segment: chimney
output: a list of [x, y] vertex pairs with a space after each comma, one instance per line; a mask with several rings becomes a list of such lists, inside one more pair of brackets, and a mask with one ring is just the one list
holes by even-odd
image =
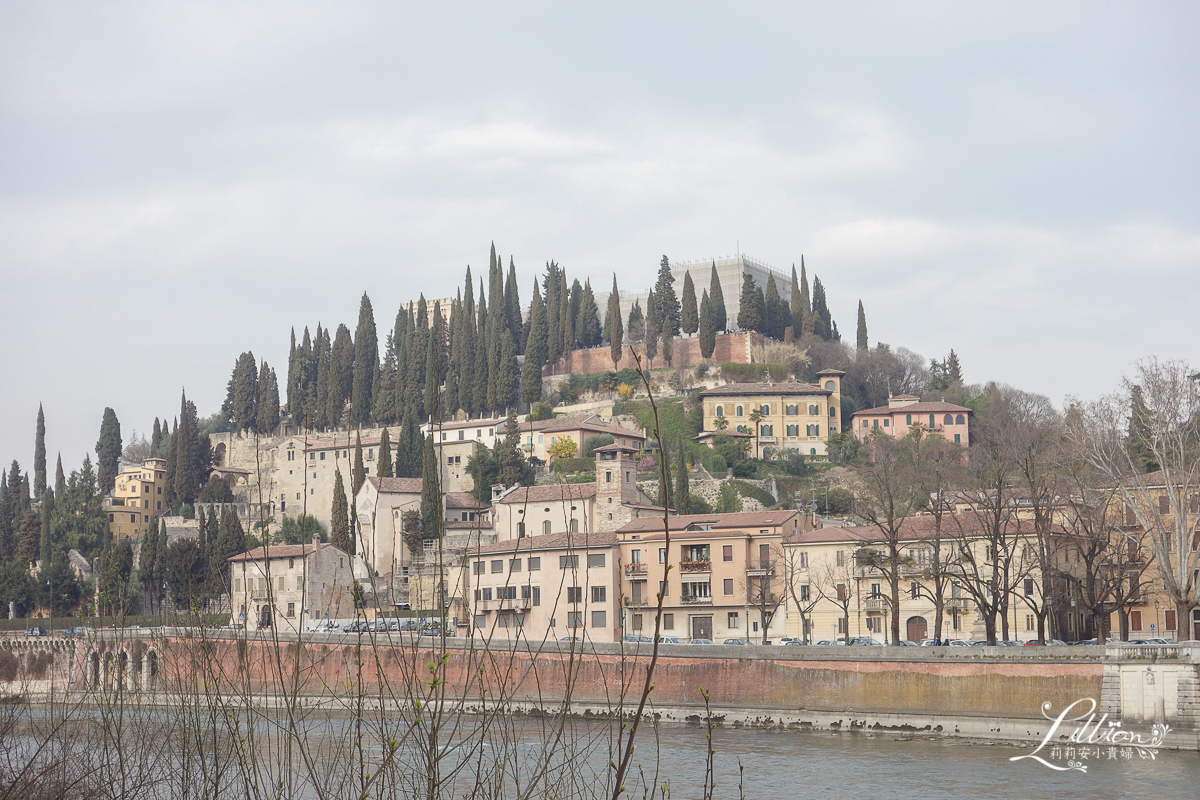
[[312, 539], [312, 546], [314, 551], [318, 550], [321, 544], [320, 536], [319, 533], [314, 533]]

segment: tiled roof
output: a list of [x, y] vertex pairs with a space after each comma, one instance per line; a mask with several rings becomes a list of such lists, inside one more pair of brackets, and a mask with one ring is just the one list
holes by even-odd
[[704, 391], [699, 394], [700, 398], [715, 397], [760, 396], [789, 395], [831, 395], [831, 391], [812, 384], [800, 383], [734, 383]]
[[[585, 430], [641, 439], [646, 439], [644, 434], [624, 428], [619, 425], [599, 421], [594, 415], [588, 416], [581, 415], [553, 419], [519, 423], [519, 429], [524, 432], [536, 432], [550, 433], [577, 430]], [[502, 430], [499, 426], [498, 433]]]
[[475, 497], [466, 492], [446, 492], [444, 495], [446, 508], [450, 508], [476, 510], [486, 510], [491, 509], [489, 505], [480, 503]]
[[843, 376], [848, 373], [844, 371], [830, 368], [824, 369], [815, 373], [818, 376], [823, 376], [827, 375], [832, 376]]
[[593, 532], [587, 533], [577, 532], [575, 533], [555, 533], [503, 541], [466, 551], [469, 556], [551, 550], [580, 549], [591, 549], [612, 546], [618, 541], [614, 532]]
[[[830, 527], [801, 532], [789, 538], [786, 542], [795, 544], [845, 542], [868, 544], [886, 541], [885, 534], [875, 525], [860, 526], [839, 528]], [[962, 512], [961, 514], [942, 514], [940, 534], [945, 542], [962, 537], [975, 538], [985, 536], [988, 531], [983, 515]], [[933, 539], [938, 532], [938, 519], [936, 515], [922, 515], [906, 519], [900, 526], [899, 539], [907, 541], [919, 541]], [[1018, 526], [1021, 532], [1033, 533], [1033, 521], [1013, 516], [1008, 518], [1010, 526]], [[1064, 533], [1063, 529], [1056, 528], [1055, 533]]]
[[[681, 531], [690, 525], [697, 524], [711, 525], [713, 530], [748, 528], [761, 528], [767, 526], [781, 526], [788, 522], [793, 521], [797, 514], [795, 510], [782, 509], [773, 511], [719, 513], [686, 515], [672, 515], [669, 522], [672, 533]], [[664, 531], [663, 517], [657, 516], [638, 518], [618, 529], [618, 533], [652, 533]]]
[[857, 411], [851, 416], [870, 415], [888, 415], [904, 413], [948, 413], [952, 412], [972, 414], [971, 409], [941, 401], [911, 403], [893, 408], [886, 406]]
[[422, 490], [422, 478], [388, 478], [368, 477], [367, 480], [381, 493], [412, 493], [419, 494]]
[[515, 490], [497, 502], [504, 504], [519, 504], [569, 500], [586, 499], [594, 497], [596, 493], [596, 487], [594, 483], [581, 483], [579, 484], [560, 484], [522, 487]]
[[[230, 557], [227, 561], [255, 561], [267, 558], [269, 548], [269, 558], [273, 559], [280, 558], [289, 558], [306, 556], [314, 551], [312, 542], [304, 544], [288, 545], [273, 545], [269, 547], [261, 547]], [[319, 548], [323, 549], [333, 547], [330, 543], [322, 543]], [[334, 548], [338, 553], [342, 552], [338, 548]]]

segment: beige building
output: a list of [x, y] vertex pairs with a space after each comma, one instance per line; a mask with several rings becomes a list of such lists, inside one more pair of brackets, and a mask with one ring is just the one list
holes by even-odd
[[114, 539], [127, 538], [137, 539], [148, 533], [150, 522], [170, 509], [164, 507], [164, 496], [166, 465], [165, 459], [152, 458], [144, 460], [144, 464], [126, 467], [117, 476], [112, 494], [103, 499], [103, 511], [107, 514], [110, 533]]
[[490, 638], [544, 640], [572, 636], [583, 640], [607, 642], [618, 641], [622, 634], [622, 613], [619, 550], [615, 533], [560, 533], [503, 541], [468, 552], [466, 578], [469, 592], [473, 635]]
[[275, 626], [292, 631], [301, 629], [304, 622], [355, 616], [352, 592], [354, 581], [351, 556], [329, 544], [321, 543], [315, 536], [311, 543], [300, 545], [278, 545], [257, 548], [230, 558], [232, 624], [244, 624], [251, 629], [263, 629]]
[[[669, 545], [661, 513], [636, 519], [618, 529], [622, 563], [622, 601], [628, 612], [627, 633], [650, 636], [653, 632], [655, 607], [660, 586], [664, 591], [661, 634], [686, 639], [712, 639], [719, 643], [727, 637], [762, 642], [764, 632], [771, 639], [784, 635], [784, 538], [799, 533], [806, 518], [792, 509], [756, 512], [671, 516]], [[664, 566], [671, 565], [664, 585]]]
[[860, 441], [877, 432], [894, 436], [904, 436], [916, 428], [925, 434], [938, 433], [948, 440], [966, 447], [970, 444], [969, 428], [972, 411], [968, 408], [940, 401], [922, 402], [919, 397], [911, 395], [890, 396], [886, 406], [855, 412], [851, 420], [851, 429]]
[[[546, 462], [550, 460], [548, 448], [560, 439], [568, 439], [574, 442], [577, 455], [581, 454], [587, 438], [597, 435], [608, 434], [613, 436], [615, 444], [638, 451], [644, 448], [647, 437], [645, 430], [603, 421], [598, 415], [586, 415], [519, 423], [521, 434], [521, 446], [528, 456]], [[505, 432], [505, 425], [497, 427], [497, 435], [502, 437]]]
[[[745, 433], [753, 436], [752, 445], [758, 457], [766, 447], [794, 449], [809, 455], [826, 455], [826, 439], [830, 434], [839, 432], [841, 411], [840, 382], [845, 373], [837, 370], [823, 370], [817, 374], [819, 384], [793, 383], [735, 383], [701, 392], [705, 433], [725, 430], [732, 433]], [[756, 424], [750, 418], [756, 412], [762, 415]]]

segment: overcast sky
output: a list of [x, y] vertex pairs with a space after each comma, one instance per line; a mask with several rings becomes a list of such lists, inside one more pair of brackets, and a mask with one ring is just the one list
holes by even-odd
[[547, 258], [606, 289], [615, 271], [623, 290], [647, 289], [663, 253], [682, 261], [743, 252], [787, 272], [801, 257], [826, 286], [834, 319], [853, 338], [857, 302], [865, 304], [871, 337], [936, 358], [955, 348], [970, 382], [997, 380], [1061, 400], [1112, 390], [1134, 360], [1152, 354], [1196, 360], [1200, 266], [1198, 123], [1200, 6], [1193, 3], [892, 3], [680, 4], [106, 3], [0, 3], [0, 459], [31, 468], [37, 403], [46, 405], [50, 469], [59, 450], [69, 471], [94, 447], [104, 406], [116, 409], [125, 437], [177, 412], [183, 387], [205, 416], [218, 410], [237, 355], [250, 349], [285, 377], [289, 328], [356, 322], [360, 295], [368, 291], [382, 332], [405, 300], [453, 294], [467, 266], [486, 269], [490, 241], [516, 261], [523, 299]]

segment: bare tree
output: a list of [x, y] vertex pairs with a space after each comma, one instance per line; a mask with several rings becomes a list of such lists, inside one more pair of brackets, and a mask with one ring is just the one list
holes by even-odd
[[929, 554], [929, 571], [924, 590], [934, 604], [935, 614], [933, 639], [941, 640], [944, 623], [947, 595], [951, 582], [950, 566], [958, 555], [953, 543], [950, 515], [954, 513], [956, 493], [962, 485], [964, 476], [962, 448], [950, 443], [940, 436], [925, 438], [921, 445], [917, 475], [922, 489], [924, 509], [932, 523], [924, 544]]
[[756, 610], [760, 616], [762, 644], [768, 644], [768, 630], [780, 606], [786, 597], [785, 590], [786, 577], [784, 569], [785, 559], [781, 546], [764, 544], [760, 545], [759, 553], [747, 565], [747, 574], [744, 580], [748, 605]]
[[1192, 639], [1191, 613], [1198, 604], [1197, 573], [1200, 568], [1200, 552], [1197, 548], [1198, 500], [1200, 493], [1200, 392], [1194, 368], [1184, 362], [1149, 358], [1138, 363], [1133, 376], [1123, 379], [1121, 390], [1092, 402], [1076, 402], [1068, 416], [1068, 435], [1098, 474], [1115, 489], [1115, 499], [1122, 503], [1133, 521], [1148, 534], [1162, 588], [1175, 606], [1179, 639]]
[[815, 579], [814, 584], [821, 598], [837, 607], [842, 613], [842, 632], [843, 641], [848, 643], [850, 636], [850, 610], [859, 592], [855, 561], [855, 551], [847, 549], [837, 551], [832, 557], [826, 556], [812, 570], [811, 574]]
[[808, 562], [809, 553], [798, 548], [785, 548], [783, 564], [785, 586], [800, 619], [801, 623], [801, 637], [805, 644], [811, 644], [812, 622], [812, 611], [823, 597], [814, 587], [815, 574], [810, 570]]

